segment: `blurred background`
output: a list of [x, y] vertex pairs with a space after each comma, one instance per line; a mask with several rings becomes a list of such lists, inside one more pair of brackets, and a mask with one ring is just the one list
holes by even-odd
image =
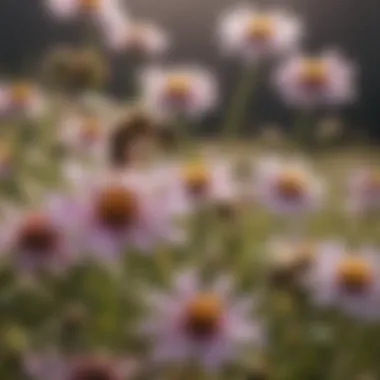
[[[346, 122], [350, 131], [354, 134], [365, 135], [380, 141], [380, 108], [378, 104], [380, 97], [380, 43], [377, 37], [380, 32], [378, 17], [380, 13], [380, 2], [372, 0], [336, 0], [326, 1], [316, 0], [288, 0], [280, 3], [293, 9], [301, 15], [308, 27], [306, 47], [314, 52], [324, 47], [340, 47], [348, 56], [358, 60], [361, 69], [360, 102], [349, 108], [338, 111]], [[239, 72], [236, 67], [221, 60], [215, 52], [215, 25], [220, 11], [241, 2], [237, 0], [130, 0], [125, 4], [135, 16], [151, 19], [170, 29], [173, 40], [173, 49], [167, 58], [179, 62], [198, 62], [203, 63], [218, 71], [225, 94], [230, 93], [229, 89], [236, 80]], [[34, 75], [39, 71], [42, 58], [52, 45], [60, 41], [71, 44], [77, 42], [79, 27], [73, 23], [58, 26], [52, 18], [47, 17], [42, 5], [42, 0], [0, 0], [0, 68], [3, 75]], [[262, 82], [255, 94], [255, 113], [251, 112], [247, 125], [247, 131], [251, 131], [263, 124], [272, 123], [280, 124], [285, 128], [293, 119], [291, 112], [284, 108], [268, 86]], [[116, 57], [108, 56], [112, 65], [112, 78], [108, 86], [109, 92], [117, 97], [125, 97], [125, 89], [120, 79], [125, 75], [125, 66], [120, 64]], [[220, 107], [202, 126], [202, 131], [212, 132], [217, 126], [225, 102]], [[269, 0], [261, 3], [270, 4]], [[268, 77], [263, 75], [263, 81]]]

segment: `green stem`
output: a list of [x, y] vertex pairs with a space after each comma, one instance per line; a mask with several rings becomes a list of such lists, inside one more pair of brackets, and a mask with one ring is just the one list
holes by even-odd
[[241, 78], [240, 82], [237, 87], [235, 96], [232, 97], [231, 103], [227, 110], [227, 114], [225, 120], [225, 124], [223, 130], [226, 141], [227, 140], [236, 138], [238, 134], [245, 117], [245, 113], [249, 97], [257, 83], [257, 69], [256, 65], [247, 69], [243, 74]]

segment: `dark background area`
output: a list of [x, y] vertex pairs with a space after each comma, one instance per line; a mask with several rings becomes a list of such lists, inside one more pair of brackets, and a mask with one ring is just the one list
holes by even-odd
[[[338, 47], [349, 56], [357, 60], [361, 70], [359, 103], [347, 109], [339, 110], [353, 130], [369, 132], [370, 136], [380, 140], [380, 52], [380, 25], [379, 21], [380, 9], [380, 0], [279, 0], [276, 4], [295, 10], [305, 22], [307, 33], [305, 49], [316, 50], [326, 47]], [[155, 20], [168, 30], [174, 41], [168, 59], [180, 62], [201, 62], [218, 71], [225, 94], [229, 94], [239, 74], [238, 68], [222, 60], [218, 54], [215, 39], [216, 25], [220, 12], [233, 5], [241, 4], [239, 0], [128, 0], [127, 7], [133, 15]], [[74, 23], [59, 25], [48, 15], [43, 5], [43, 0], [0, 0], [0, 69], [3, 76], [35, 73], [39, 69], [44, 55], [51, 47], [59, 42], [74, 43], [79, 39], [79, 28]], [[271, 89], [266, 83], [268, 77], [262, 74], [256, 96], [251, 100], [249, 125], [272, 122], [288, 125], [293, 119], [293, 113], [284, 108]], [[118, 96], [123, 95], [123, 86], [119, 78], [124, 75], [124, 67], [113, 62], [114, 68], [113, 79], [109, 87], [110, 92]], [[214, 118], [220, 117], [224, 102]], [[270, 0], [262, 0], [267, 4], [271, 4]], [[209, 126], [217, 123], [210, 121]]]

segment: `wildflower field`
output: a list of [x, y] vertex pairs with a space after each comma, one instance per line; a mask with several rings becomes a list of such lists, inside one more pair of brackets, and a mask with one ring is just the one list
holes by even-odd
[[[304, 54], [303, 38], [308, 28], [293, 10], [270, 6], [239, 5], [221, 12], [215, 23], [215, 51], [222, 61], [235, 60], [242, 78], [230, 95], [222, 91], [223, 74], [200, 64], [168, 61], [165, 54], [176, 46], [168, 28], [135, 17], [117, 0], [40, 0], [48, 17], [58, 24], [80, 23], [81, 28], [76, 46], [54, 46], [41, 61], [41, 75], [6, 78], [0, 83], [0, 380], [209, 380], [380, 380], [380, 152], [375, 144], [346, 138], [345, 120], [335, 116], [359, 100], [360, 57], [347, 57], [335, 48]], [[267, 85], [295, 117], [286, 128], [267, 126], [244, 137], [248, 114], [255, 109], [255, 82], [262, 68], [269, 69]], [[129, 95], [117, 100], [104, 90], [112, 74], [108, 61], [117, 56], [127, 68], [125, 86]], [[211, 138], [201, 137], [209, 115], [216, 111], [222, 115]]]

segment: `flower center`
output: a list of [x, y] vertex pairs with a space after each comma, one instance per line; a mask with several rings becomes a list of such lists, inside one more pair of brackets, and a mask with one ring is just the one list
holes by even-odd
[[54, 227], [46, 216], [41, 214], [28, 215], [24, 221], [19, 231], [18, 246], [21, 249], [45, 254], [52, 251], [56, 246], [58, 238], [58, 231]]
[[298, 200], [304, 196], [306, 186], [305, 181], [303, 177], [300, 173], [287, 172], [282, 174], [278, 180], [277, 187], [277, 191], [280, 196], [285, 199], [290, 201], [294, 201]]
[[125, 187], [115, 185], [117, 186], [111, 186], [104, 189], [99, 193], [96, 205], [96, 215], [101, 224], [106, 227], [115, 230], [121, 229], [129, 226], [136, 218], [138, 211], [138, 205], [135, 193]]
[[264, 42], [268, 40], [273, 36], [274, 30], [273, 19], [268, 16], [262, 15], [260, 16], [254, 16], [250, 21], [247, 26], [246, 34], [249, 41], [258, 42]]
[[352, 257], [344, 260], [339, 265], [337, 271], [337, 278], [338, 282], [343, 289], [351, 293], [361, 293], [367, 289], [371, 284], [373, 280], [372, 270], [369, 263], [363, 259], [359, 258]]
[[304, 59], [300, 68], [299, 81], [302, 86], [308, 89], [319, 89], [323, 87], [326, 83], [328, 78], [326, 65], [323, 60], [310, 58], [308, 59]]
[[369, 175], [365, 182], [364, 188], [365, 190], [366, 195], [371, 196], [379, 196], [380, 194], [380, 173], [376, 172], [374, 172]]
[[84, 142], [92, 143], [98, 140], [98, 139], [100, 135], [100, 128], [99, 121], [94, 117], [89, 117], [83, 121], [81, 128], [81, 136]]
[[101, 4], [101, 0], [78, 0], [80, 9], [87, 12], [90, 11], [90, 12], [95, 11], [99, 9]]
[[315, 248], [314, 244], [307, 242], [303, 242], [305, 243], [301, 243], [295, 247], [295, 251], [294, 264], [296, 268], [297, 269], [301, 271], [306, 270], [311, 266], [314, 260], [315, 256]]
[[214, 294], [200, 294], [190, 301], [186, 307], [184, 317], [184, 328], [186, 333], [190, 336], [197, 339], [205, 339], [209, 338], [216, 333], [219, 327], [223, 313], [223, 306], [220, 300]]
[[190, 164], [184, 168], [183, 173], [183, 181], [186, 189], [189, 194], [193, 196], [197, 196], [204, 195], [207, 191], [210, 184], [210, 177], [207, 168], [201, 164], [197, 163], [195, 164]]
[[146, 31], [143, 25], [133, 25], [129, 30], [127, 36], [127, 42], [129, 46], [137, 50], [143, 49], [145, 45], [145, 39]]
[[166, 89], [165, 93], [167, 98], [172, 101], [178, 101], [182, 102], [188, 100], [190, 94], [191, 88], [190, 79], [188, 76], [180, 74], [173, 74], [167, 78], [166, 85]]
[[31, 96], [31, 90], [30, 86], [26, 83], [17, 83], [13, 85], [12, 85], [10, 89], [10, 98], [13, 104], [18, 105], [23, 105], [28, 102]]
[[78, 362], [75, 366], [73, 370], [69, 377], [69, 380], [116, 380], [117, 377], [110, 364], [106, 362], [102, 361], [98, 361], [93, 359], [87, 359]]

